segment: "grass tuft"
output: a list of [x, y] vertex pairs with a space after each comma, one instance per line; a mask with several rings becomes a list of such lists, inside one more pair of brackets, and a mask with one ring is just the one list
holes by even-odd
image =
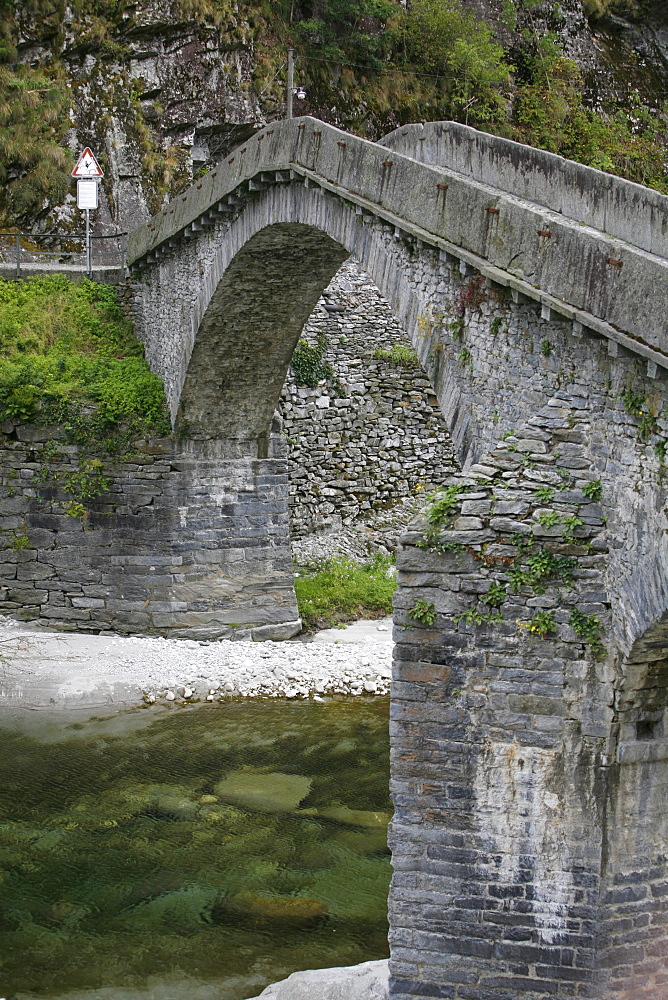
[[367, 563], [361, 564], [345, 557], [333, 558], [323, 563], [314, 571], [295, 578], [295, 587], [300, 614], [307, 630], [315, 630], [358, 619], [384, 616], [391, 613], [393, 592], [396, 588], [392, 557], [379, 555]]

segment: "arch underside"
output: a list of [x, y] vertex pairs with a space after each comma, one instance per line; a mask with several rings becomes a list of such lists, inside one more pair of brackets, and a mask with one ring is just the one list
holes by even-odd
[[303, 327], [321, 294], [349, 253], [343, 246], [316, 228], [298, 223], [281, 223], [263, 228], [238, 251], [215, 290], [197, 333], [180, 401], [177, 426], [183, 436], [196, 440], [213, 438], [226, 441], [230, 450], [242, 455], [264, 457], [268, 453], [269, 431], [292, 354]]

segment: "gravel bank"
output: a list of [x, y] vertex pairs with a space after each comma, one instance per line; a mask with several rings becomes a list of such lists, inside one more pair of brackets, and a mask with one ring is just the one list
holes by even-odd
[[253, 642], [237, 641], [201, 642], [190, 640], [51, 632], [20, 623], [4, 622], [0, 628], [0, 704], [35, 708], [86, 707], [223, 700], [235, 697], [321, 698], [333, 694], [373, 695], [389, 692], [392, 648], [391, 620], [360, 622], [344, 629], [330, 629], [316, 635], [312, 642]]

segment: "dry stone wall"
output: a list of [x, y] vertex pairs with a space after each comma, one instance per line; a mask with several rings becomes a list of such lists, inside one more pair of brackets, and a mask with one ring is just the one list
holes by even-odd
[[[303, 339], [317, 350], [319, 341], [324, 345], [323, 361], [331, 372], [313, 388], [301, 384], [292, 367], [289, 371], [278, 409], [288, 447], [291, 530], [293, 537], [346, 527], [379, 511], [395, 511], [399, 521], [431, 487], [443, 481], [456, 465], [449, 436], [434, 391], [405, 334], [370, 278], [354, 259], [344, 264], [324, 294], [304, 329]], [[386, 537], [391, 546], [400, 528], [392, 529], [390, 517]]]

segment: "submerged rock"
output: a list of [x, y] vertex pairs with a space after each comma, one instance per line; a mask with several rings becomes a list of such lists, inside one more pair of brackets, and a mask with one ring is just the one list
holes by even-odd
[[354, 826], [372, 829], [386, 828], [391, 818], [390, 813], [351, 809], [347, 806], [334, 806], [332, 807], [303, 809], [299, 811], [299, 815], [326, 819], [349, 826]]
[[296, 775], [277, 772], [263, 773], [243, 768], [231, 772], [214, 786], [214, 793], [222, 800], [252, 810], [264, 812], [291, 812], [297, 809], [300, 803], [310, 792], [312, 783], [310, 778], [302, 775]]
[[272, 923], [304, 925], [320, 921], [329, 912], [326, 904], [316, 898], [266, 896], [249, 892], [240, 892], [226, 898], [215, 905], [212, 911], [212, 920], [222, 922], [233, 920], [252, 924]]
[[294, 973], [285, 980], [268, 986], [255, 1000], [324, 1000], [387, 1000], [389, 993], [389, 979], [388, 960], [380, 960], [352, 966], [303, 971]]

